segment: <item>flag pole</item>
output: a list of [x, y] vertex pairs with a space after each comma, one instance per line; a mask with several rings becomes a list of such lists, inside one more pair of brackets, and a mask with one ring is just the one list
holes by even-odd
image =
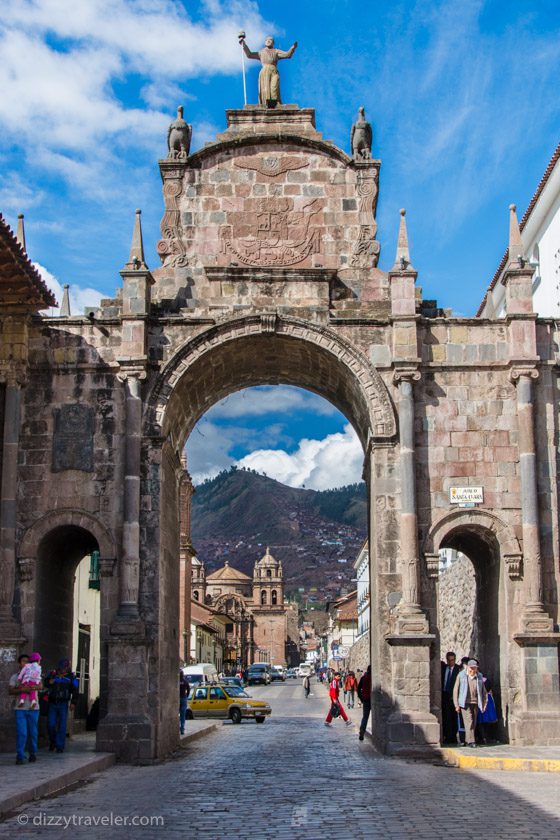
[[246, 35], [245, 31], [241, 30], [238, 34], [238, 38], [241, 49], [242, 74], [243, 78], [244, 104], [247, 105], [246, 77], [243, 44]]

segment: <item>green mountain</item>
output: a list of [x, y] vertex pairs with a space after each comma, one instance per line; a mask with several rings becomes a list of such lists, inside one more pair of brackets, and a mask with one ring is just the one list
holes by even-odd
[[321, 600], [328, 599], [342, 589], [352, 588], [353, 563], [367, 533], [367, 504], [365, 484], [358, 484], [323, 492], [289, 487], [254, 471], [231, 468], [197, 487], [192, 504], [192, 537], [194, 545], [209, 571], [216, 569], [227, 560], [234, 566], [247, 574], [252, 574], [253, 563], [262, 556], [267, 545], [283, 563], [287, 593], [294, 593], [301, 589], [318, 593], [311, 597]]

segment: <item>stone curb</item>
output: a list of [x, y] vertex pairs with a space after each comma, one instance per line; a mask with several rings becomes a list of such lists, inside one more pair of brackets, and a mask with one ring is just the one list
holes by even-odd
[[77, 767], [61, 772], [52, 778], [31, 785], [24, 789], [0, 799], [0, 818], [26, 803], [35, 800], [54, 794], [59, 794], [76, 783], [84, 780], [94, 774], [110, 767], [116, 763], [116, 756], [111, 753], [101, 753]]
[[553, 773], [560, 773], [560, 760], [512, 757], [507, 757], [459, 754], [456, 750], [442, 749], [441, 752], [444, 760], [448, 765], [464, 769], [470, 769], [500, 771], [540, 772]]
[[188, 733], [188, 732], [184, 735], [180, 736], [180, 741], [179, 748], [186, 748], [188, 744], [214, 732], [222, 723], [221, 719], [220, 722], [212, 722], [194, 732]]

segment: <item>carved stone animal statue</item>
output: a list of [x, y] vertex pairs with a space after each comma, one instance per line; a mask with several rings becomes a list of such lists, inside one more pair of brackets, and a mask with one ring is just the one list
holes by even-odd
[[371, 159], [372, 137], [372, 126], [365, 118], [365, 110], [362, 105], [359, 109], [358, 118], [352, 127], [351, 134], [351, 145], [353, 158], [358, 159]]
[[183, 117], [183, 106], [179, 106], [177, 110], [177, 117], [169, 126], [167, 138], [168, 148], [168, 158], [174, 159], [178, 158], [182, 159], [188, 157], [190, 150], [190, 146], [192, 134], [192, 126], [188, 124]]

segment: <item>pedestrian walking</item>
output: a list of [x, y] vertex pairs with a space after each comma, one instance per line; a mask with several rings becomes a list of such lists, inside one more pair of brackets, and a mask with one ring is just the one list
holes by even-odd
[[441, 662], [441, 674], [442, 696], [441, 702], [442, 718], [443, 742], [457, 744], [458, 716], [455, 710], [455, 705], [453, 699], [453, 692], [456, 680], [462, 670], [456, 661], [456, 655], [452, 650], [446, 653], [446, 660]]
[[49, 738], [49, 750], [63, 753], [65, 748], [68, 712], [69, 706], [73, 711], [77, 699], [78, 687], [78, 681], [74, 673], [70, 669], [70, 661], [64, 658], [59, 660], [57, 669], [50, 672], [44, 683], [47, 690], [48, 708], [47, 722]]
[[333, 717], [341, 716], [347, 726], [352, 726], [351, 722], [348, 718], [342, 705], [339, 699], [341, 676], [340, 672], [336, 672], [329, 686], [329, 696], [331, 700], [331, 706], [325, 721], [325, 726], [331, 726]]
[[362, 676], [358, 685], [358, 696], [362, 704], [363, 711], [362, 718], [360, 725], [359, 736], [359, 740], [363, 742], [371, 709], [371, 665], [369, 665]]
[[357, 688], [357, 684], [356, 677], [353, 671], [350, 671], [347, 675], [344, 682], [345, 698], [347, 698], [348, 706], [350, 708], [354, 708], [354, 704], [355, 694]]
[[309, 697], [311, 684], [310, 683], [310, 675], [306, 674], [303, 681], [303, 687], [306, 699]]
[[[35, 762], [37, 754], [39, 708], [31, 706], [32, 702], [29, 695], [34, 691], [41, 691], [42, 683], [37, 683], [27, 686], [20, 684], [19, 677], [22, 670], [29, 661], [29, 654], [21, 654], [18, 659], [18, 671], [11, 676], [8, 685], [9, 694], [14, 697], [14, 708], [16, 731], [16, 764], [21, 765], [26, 764], [26, 750], [29, 757], [29, 763]], [[19, 702], [22, 694], [26, 695], [23, 705]]]
[[188, 696], [190, 689], [187, 677], [181, 669], [179, 672], [179, 708], [180, 730], [180, 734], [183, 735], [185, 731], [185, 723], [186, 717]]
[[478, 714], [485, 711], [488, 700], [488, 695], [482, 675], [478, 672], [478, 665], [476, 660], [472, 659], [468, 661], [467, 668], [460, 673], [455, 683], [453, 697], [456, 713], [462, 711], [465, 728], [465, 746], [476, 748], [475, 732]]

